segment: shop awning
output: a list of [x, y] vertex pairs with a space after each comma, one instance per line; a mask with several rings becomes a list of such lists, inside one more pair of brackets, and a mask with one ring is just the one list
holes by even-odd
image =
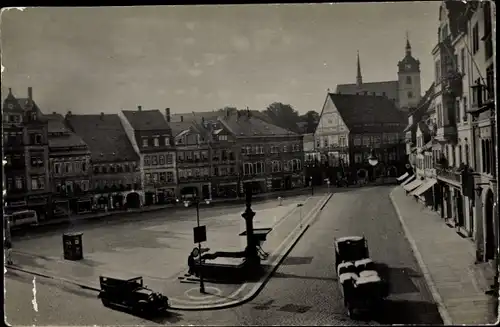
[[403, 186], [404, 189], [409, 192], [415, 189], [421, 185], [424, 182], [419, 179], [415, 179], [415, 180]]
[[404, 182], [400, 185], [404, 187], [405, 185], [409, 183], [413, 180], [414, 180], [415, 176], [416, 175], [412, 175], [404, 181]]
[[398, 182], [402, 181], [409, 176], [408, 172], [407, 172], [401, 176], [397, 178], [397, 181], [400, 181]]
[[428, 190], [437, 183], [437, 180], [433, 179], [429, 180], [428, 180], [423, 183], [417, 188], [410, 193], [410, 195], [419, 196], [426, 192]]

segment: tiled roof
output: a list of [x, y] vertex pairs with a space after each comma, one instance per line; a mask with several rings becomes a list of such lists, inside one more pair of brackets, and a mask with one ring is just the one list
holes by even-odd
[[[83, 141], [81, 137], [77, 135], [64, 125], [64, 117], [59, 114], [55, 113], [53, 114], [46, 114], [42, 116], [48, 120], [49, 144], [49, 148], [66, 147], [79, 147], [83, 146], [87, 147], [87, 144]], [[56, 135], [58, 136], [51, 135], [51, 133], [65, 133], [62, 135]]]
[[362, 83], [360, 87], [357, 86], [357, 84], [339, 84], [336, 89], [336, 93], [343, 94], [356, 94], [357, 92], [361, 95], [365, 91], [369, 93], [366, 95], [373, 95], [370, 93], [374, 92], [378, 95], [383, 95], [384, 91], [387, 97], [391, 99], [398, 99], [398, 93], [399, 81], [383, 81], [381, 82], [376, 82]]
[[128, 138], [117, 114], [103, 114], [99, 115], [71, 115], [66, 117], [73, 131], [83, 139], [90, 149], [93, 162], [106, 162], [129, 161], [135, 161], [139, 159], [132, 146]]
[[267, 136], [290, 135], [299, 135], [295, 133], [275, 125], [269, 123], [263, 120], [258, 117], [254, 117], [252, 113], [251, 113], [249, 118], [246, 110], [242, 110], [239, 115], [237, 114], [233, 114], [228, 117], [223, 117], [221, 120], [229, 130], [231, 132], [237, 137]]
[[155, 109], [153, 110], [140, 110], [142, 111], [134, 110], [122, 110], [122, 112], [134, 130], [150, 131], [155, 130], [169, 130], [170, 128], [164, 116], [159, 109]]
[[192, 121], [186, 121], [180, 122], [169, 122], [173, 137], [174, 136], [176, 136], [180, 134], [180, 133], [193, 127], [193, 125]]
[[[406, 115], [402, 112], [398, 110], [393, 102], [384, 96], [353, 95], [329, 93], [329, 96], [335, 105], [343, 120], [351, 132], [355, 133], [372, 132], [387, 131], [402, 132], [407, 121]], [[376, 124], [383, 124], [386, 123], [399, 123], [400, 127], [394, 126], [376, 126]], [[366, 124], [375, 124], [375, 126], [366, 126]]]

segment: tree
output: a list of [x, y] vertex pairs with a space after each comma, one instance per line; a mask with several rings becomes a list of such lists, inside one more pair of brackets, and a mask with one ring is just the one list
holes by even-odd
[[278, 102], [274, 102], [268, 106], [264, 112], [273, 120], [276, 125], [294, 132], [300, 132], [297, 123], [300, 121], [298, 113], [291, 105]]
[[316, 111], [310, 110], [305, 114], [300, 116], [300, 121], [302, 121], [306, 123], [306, 133], [314, 133], [314, 132], [319, 121], [319, 115]]

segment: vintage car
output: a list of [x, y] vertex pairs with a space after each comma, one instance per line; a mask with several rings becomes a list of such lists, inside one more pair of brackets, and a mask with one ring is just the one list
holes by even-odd
[[99, 297], [105, 306], [115, 306], [132, 311], [135, 313], [142, 315], [150, 315], [167, 310], [169, 306], [169, 298], [160, 293], [155, 292], [143, 285], [143, 277], [129, 277], [121, 278], [101, 276], [99, 277], [101, 290], [98, 297]]
[[373, 271], [364, 271], [359, 275], [352, 273], [344, 273], [339, 278], [342, 294], [344, 298], [344, 304], [350, 317], [354, 319], [359, 315], [367, 313], [376, 313], [380, 312], [381, 306], [386, 295], [384, 284], [377, 272]]
[[340, 264], [346, 262], [354, 262], [365, 259], [369, 259], [369, 254], [367, 242], [364, 236], [348, 236], [334, 240], [335, 252], [335, 266], [337, 271]]

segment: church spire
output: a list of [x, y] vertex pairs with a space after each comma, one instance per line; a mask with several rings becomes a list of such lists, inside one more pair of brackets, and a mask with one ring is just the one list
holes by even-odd
[[362, 84], [362, 78], [360, 65], [359, 50], [357, 52], [357, 72], [356, 83], [359, 88]]
[[408, 30], [406, 33], [406, 56], [411, 56], [411, 47], [408, 34]]

